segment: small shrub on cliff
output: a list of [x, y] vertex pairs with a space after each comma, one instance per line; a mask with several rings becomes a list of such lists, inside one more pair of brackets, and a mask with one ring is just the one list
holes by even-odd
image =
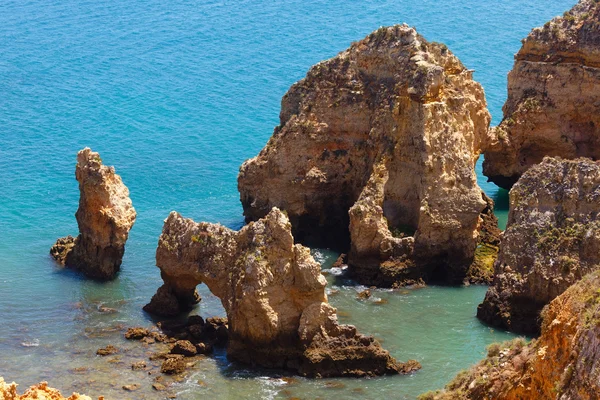
[[487, 356], [490, 357], [495, 357], [499, 355], [501, 349], [501, 345], [498, 343], [493, 343], [487, 347]]

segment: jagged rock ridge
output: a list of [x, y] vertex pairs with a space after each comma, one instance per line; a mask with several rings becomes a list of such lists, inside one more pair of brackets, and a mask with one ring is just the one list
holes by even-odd
[[[68, 397], [63, 397], [60, 392], [56, 389], [49, 387], [47, 382], [42, 382], [29, 388], [21, 395], [18, 394], [17, 389], [17, 384], [15, 383], [7, 384], [1, 376], [0, 379], [0, 400], [32, 400], [37, 399], [44, 400], [42, 399], [61, 400], [91, 400], [91, 398], [87, 396], [74, 393]], [[101, 396], [97, 400], [102, 400], [105, 398]]]
[[493, 286], [489, 288], [483, 303], [478, 308], [478, 317], [491, 324], [514, 331], [535, 334], [539, 329], [538, 316], [543, 307], [588, 273], [600, 267], [600, 164], [588, 159], [564, 160], [547, 157], [539, 164], [529, 169], [514, 186], [510, 193], [510, 210], [507, 227], [503, 235], [498, 258], [495, 265], [495, 274]]
[[55, 245], [51, 248], [50, 253], [60, 264], [80, 270], [87, 276], [94, 279], [105, 280], [114, 278], [120, 268], [128, 235], [136, 219], [136, 212], [129, 197], [129, 191], [115, 171], [114, 167], [104, 166], [98, 153], [94, 152], [87, 147], [79, 152], [77, 156], [76, 177], [79, 183], [80, 196], [79, 207], [75, 215], [78, 223], [80, 235], [75, 238], [71, 236], [58, 239]]
[[508, 99], [503, 108], [504, 118], [500, 125], [492, 131], [492, 140], [485, 152], [484, 174], [501, 187], [510, 188], [529, 167], [542, 161], [544, 156], [559, 156], [563, 158], [589, 157], [597, 160], [600, 155], [600, 4], [592, 0], [583, 0], [567, 13], [548, 22], [542, 27], [534, 29], [523, 41], [523, 46], [515, 57], [515, 64], [508, 76]]
[[442, 44], [428, 42], [412, 28], [404, 25], [379, 29], [337, 56], [312, 67], [305, 78], [293, 85], [283, 98], [279, 125], [260, 154], [241, 165], [238, 183], [245, 216], [250, 221], [266, 215], [273, 206], [286, 210], [292, 222], [294, 235], [300, 242], [325, 246], [350, 247], [349, 263], [356, 278], [363, 283], [384, 286], [412, 283], [421, 279], [458, 283], [464, 279], [478, 244], [478, 232], [487, 214], [488, 201], [477, 184], [474, 166], [481, 149], [486, 146], [490, 118], [482, 87], [472, 79], [472, 73]]
[[[290, 223], [285, 214], [275, 208], [261, 220], [249, 224], [236, 232], [218, 224], [198, 223], [172, 212], [165, 222], [157, 251], [157, 262], [165, 284], [146, 307], [147, 311], [174, 314], [188, 307], [197, 284], [204, 283], [221, 301], [227, 313], [229, 329], [228, 356], [235, 360], [267, 367], [288, 368], [309, 376], [379, 375], [390, 373], [409, 372], [419, 367], [417, 362], [398, 363], [373, 338], [359, 334], [353, 326], [341, 325], [337, 322], [336, 310], [328, 304], [325, 292], [326, 281], [320, 272], [320, 266], [312, 257], [308, 248], [294, 243]], [[166, 292], [170, 296], [167, 302], [162, 299]], [[172, 306], [169, 310], [164, 304]]]

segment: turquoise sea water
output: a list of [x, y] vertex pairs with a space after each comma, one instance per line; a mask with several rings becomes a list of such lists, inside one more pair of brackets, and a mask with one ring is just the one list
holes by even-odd
[[[153, 257], [163, 220], [174, 209], [189, 217], [239, 228], [243, 223], [236, 185], [238, 165], [261, 150], [278, 121], [280, 99], [290, 85], [302, 77], [312, 64], [335, 55], [379, 26], [405, 22], [414, 26], [429, 40], [444, 42], [472, 70], [485, 89], [495, 125], [500, 121], [508, 73], [521, 40], [530, 30], [571, 7], [575, 0], [550, 0], [541, 2], [469, 0], [371, 1], [163, 1], [11, 0], [0, 3], [0, 322], [0, 375], [27, 386], [43, 379], [66, 391], [77, 390], [110, 398], [164, 398], [149, 388], [152, 378], [131, 371], [126, 363], [112, 364], [95, 356], [95, 349], [112, 342], [124, 347], [119, 328], [151, 322], [141, 310], [161, 282]], [[341, 311], [342, 321], [356, 324], [363, 332], [375, 334], [398, 359], [417, 358], [424, 369], [413, 376], [358, 380], [299, 381], [288, 385], [263, 371], [252, 372], [228, 364], [222, 352], [199, 363], [189, 379], [176, 385], [172, 391], [187, 399], [208, 395], [214, 398], [414, 398], [418, 393], [441, 387], [459, 371], [482, 358], [486, 344], [511, 337], [481, 325], [473, 315], [485, 292], [485, 287], [419, 289], [376, 293], [389, 302], [381, 306], [355, 300], [356, 288], [346, 282], [333, 282], [341, 291], [330, 300]], [[78, 233], [74, 215], [79, 197], [74, 174], [75, 152], [86, 146], [100, 152], [106, 164], [114, 165], [128, 187], [139, 216], [130, 236], [119, 279], [103, 285], [84, 280], [74, 273], [57, 269], [47, 252], [59, 236]], [[506, 218], [507, 196], [479, 174], [481, 187], [497, 201], [501, 222]], [[223, 314], [219, 301], [202, 288], [204, 300], [196, 311], [204, 316]], [[121, 384], [140, 382], [143, 388], [133, 394], [122, 392]], [[335, 255], [315, 249], [316, 256], [327, 264]], [[116, 309], [111, 315], [100, 312], [102, 305]], [[94, 367], [88, 372], [72, 369], [86, 365]], [[131, 348], [129, 357], [143, 357]]]

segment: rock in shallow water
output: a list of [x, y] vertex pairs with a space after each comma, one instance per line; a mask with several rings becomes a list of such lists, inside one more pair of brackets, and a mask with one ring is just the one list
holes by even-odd
[[428, 42], [412, 28], [404, 25], [379, 29], [335, 57], [311, 67], [305, 78], [293, 85], [283, 98], [279, 124], [264, 150], [241, 166], [237, 183], [247, 220], [258, 220], [275, 207], [286, 210], [292, 223], [295, 238], [304, 244], [350, 249], [348, 262], [355, 279], [366, 285], [389, 286], [416, 283], [421, 279], [461, 284], [472, 261], [486, 214], [487, 201], [477, 184], [474, 165], [487, 141], [490, 118], [483, 90], [472, 78], [472, 73], [442, 44]]
[[[407, 365], [396, 362], [373, 338], [358, 334], [353, 326], [338, 325], [335, 309], [328, 304], [325, 292], [326, 281], [320, 272], [320, 266], [312, 257], [308, 248], [294, 244], [289, 219], [280, 211], [274, 208], [265, 218], [234, 231], [217, 224], [196, 223], [173, 212], [165, 222], [157, 251], [157, 262], [166, 286], [173, 287], [172, 293], [191, 293], [199, 283], [205, 283], [211, 291], [220, 298], [228, 317], [229, 330], [208, 318], [203, 330], [214, 329], [216, 335], [228, 339], [227, 353], [230, 358], [249, 364], [280, 368], [288, 368], [309, 376], [373, 375], [407, 372]], [[179, 301], [188, 302], [190, 297], [183, 297]]]
[[186, 363], [182, 356], [176, 357], [168, 358], [162, 363], [161, 368], [161, 372], [168, 375], [179, 374], [185, 371], [186, 367]]
[[589, 159], [563, 160], [552, 158], [545, 158], [542, 163], [530, 168], [520, 179], [510, 192], [510, 210], [507, 228], [503, 235], [498, 258], [495, 265], [495, 279], [477, 313], [479, 318], [493, 325], [516, 332], [534, 334], [539, 332], [539, 314], [543, 307], [588, 273], [600, 267], [600, 164]]
[[79, 183], [80, 197], [79, 206], [76, 215], [80, 233], [76, 239], [71, 236], [58, 239], [55, 245], [51, 248], [50, 253], [60, 264], [82, 271], [88, 277], [100, 280], [107, 280], [115, 277], [120, 268], [128, 235], [136, 219], [136, 212], [129, 197], [129, 191], [115, 171], [113, 167], [104, 166], [98, 153], [92, 152], [88, 147], [79, 152], [77, 156], [76, 177]]

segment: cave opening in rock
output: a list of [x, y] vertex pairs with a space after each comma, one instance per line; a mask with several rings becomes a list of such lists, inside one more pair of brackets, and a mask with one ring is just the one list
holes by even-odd
[[384, 188], [383, 212], [388, 224], [388, 228], [394, 237], [399, 238], [410, 236], [414, 236], [418, 228], [419, 223], [420, 199], [418, 192], [419, 183], [415, 181], [414, 174], [406, 172], [414, 169], [405, 163], [400, 163], [401, 165], [394, 164], [391, 169], [389, 174], [389, 178]]

